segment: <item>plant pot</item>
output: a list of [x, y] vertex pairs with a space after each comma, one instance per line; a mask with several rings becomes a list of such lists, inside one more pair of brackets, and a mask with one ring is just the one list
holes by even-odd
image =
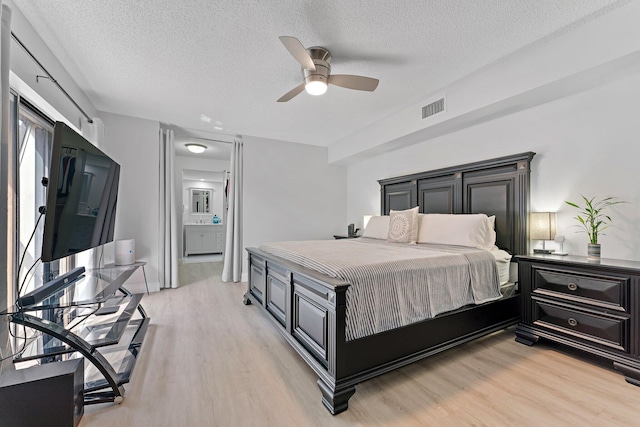
[[601, 251], [601, 245], [599, 244], [588, 244], [587, 253], [587, 258], [590, 259], [600, 259]]

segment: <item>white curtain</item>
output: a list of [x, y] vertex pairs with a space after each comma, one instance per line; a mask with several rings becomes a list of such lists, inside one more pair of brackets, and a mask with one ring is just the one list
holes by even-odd
[[178, 278], [178, 241], [180, 230], [177, 225], [177, 220], [175, 186], [175, 163], [174, 130], [160, 128], [160, 174], [159, 178], [160, 186], [159, 227], [160, 234], [159, 239], [160, 252], [159, 259], [159, 278], [161, 288], [175, 288], [179, 287]]
[[242, 230], [243, 208], [243, 141], [234, 139], [231, 156], [231, 163], [229, 187], [226, 238], [222, 279], [225, 282], [237, 282], [241, 281], [242, 274], [243, 252], [243, 235]]
[[[8, 308], [13, 297], [13, 277], [15, 273], [13, 266], [13, 252], [12, 247], [15, 242], [12, 236], [14, 218], [11, 214], [13, 196], [9, 195], [10, 187], [9, 167], [11, 160], [12, 146], [9, 137], [10, 115], [9, 71], [11, 35], [11, 18], [12, 12], [11, 8], [5, 5], [1, 5], [0, 42], [0, 188], [0, 311]], [[5, 370], [14, 369], [12, 361], [9, 357], [11, 353], [8, 322], [0, 321], [0, 373]], [[4, 357], [9, 359], [3, 361]]]

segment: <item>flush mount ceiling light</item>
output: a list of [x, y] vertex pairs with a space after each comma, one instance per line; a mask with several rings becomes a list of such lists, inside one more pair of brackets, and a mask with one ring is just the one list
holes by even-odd
[[201, 153], [205, 151], [207, 147], [203, 145], [199, 144], [186, 144], [187, 149], [192, 152], [197, 154]]

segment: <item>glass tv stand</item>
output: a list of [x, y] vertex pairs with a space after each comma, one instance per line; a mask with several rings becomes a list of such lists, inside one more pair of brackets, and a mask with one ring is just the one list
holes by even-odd
[[[37, 295], [34, 302], [24, 298], [21, 309], [3, 313], [12, 322], [30, 329], [24, 348], [13, 360], [17, 370], [38, 364], [50, 363], [83, 357], [85, 361], [84, 383], [84, 404], [91, 404], [109, 402], [122, 403], [125, 384], [129, 382], [150, 320], [140, 303], [143, 294], [132, 294], [123, 286], [135, 271], [141, 268], [146, 282], [143, 261], [127, 266], [108, 265], [103, 268], [87, 271], [75, 280], [63, 281], [57, 286], [51, 288], [51, 292], [46, 288]], [[17, 348], [22, 350], [22, 345], [18, 339]]]

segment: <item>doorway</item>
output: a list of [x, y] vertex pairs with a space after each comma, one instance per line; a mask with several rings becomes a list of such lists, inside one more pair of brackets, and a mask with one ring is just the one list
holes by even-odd
[[184, 237], [180, 251], [183, 256], [183, 263], [223, 261], [226, 231], [226, 215], [228, 203], [226, 187], [227, 182], [227, 170], [208, 171], [189, 169], [183, 169], [181, 194], [182, 198], [182, 215], [181, 222], [184, 233]]
[[[204, 138], [185, 137], [176, 132], [175, 139], [175, 187], [177, 219], [181, 234], [178, 244], [179, 261], [178, 278], [180, 285], [189, 284], [195, 278], [194, 271], [204, 268], [203, 263], [214, 264], [207, 267], [221, 273], [223, 264], [225, 247], [228, 200], [227, 184], [230, 167], [232, 144]], [[204, 151], [197, 153], [190, 152], [186, 146], [190, 144], [196, 144], [205, 147]]]

